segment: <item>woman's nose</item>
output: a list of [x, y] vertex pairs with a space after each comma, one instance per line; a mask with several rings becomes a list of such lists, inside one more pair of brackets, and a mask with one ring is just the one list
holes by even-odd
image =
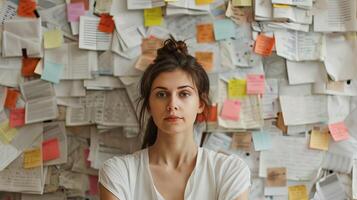
[[174, 95], [170, 95], [172, 96], [169, 98], [168, 106], [167, 104], [167, 110], [169, 111], [173, 111], [178, 110], [179, 106], [178, 104], [178, 100], [177, 97], [174, 96]]

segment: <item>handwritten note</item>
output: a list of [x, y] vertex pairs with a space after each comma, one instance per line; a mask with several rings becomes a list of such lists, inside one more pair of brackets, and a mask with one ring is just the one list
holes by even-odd
[[236, 121], [240, 119], [240, 108], [241, 104], [240, 101], [236, 100], [225, 100], [224, 104], [223, 102], [223, 107], [221, 113], [221, 117], [224, 119], [228, 120], [232, 120]]
[[230, 99], [238, 98], [246, 95], [246, 85], [247, 83], [245, 79], [230, 79], [228, 83], [228, 95]]
[[233, 133], [233, 135], [230, 149], [240, 149], [249, 152], [251, 147], [252, 141], [252, 136], [251, 132], [247, 132], [243, 133]]
[[213, 67], [213, 52], [195, 52], [195, 56], [197, 60], [203, 67], [207, 72], [211, 71]]
[[326, 128], [314, 127], [311, 132], [309, 148], [323, 150], [327, 151], [329, 146], [330, 135], [329, 135], [327, 127]]
[[0, 124], [0, 139], [3, 143], [7, 144], [10, 143], [17, 134], [17, 130], [14, 128], [10, 127], [9, 122], [7, 119]]
[[79, 22], [79, 20], [80, 16], [85, 15], [85, 6], [83, 2], [79, 2], [77, 3], [73, 3], [67, 4], [67, 17], [69, 22]]
[[289, 200], [308, 200], [308, 198], [307, 189], [305, 185], [297, 185], [295, 186], [289, 186], [288, 189], [288, 194]]
[[109, 33], [113, 33], [113, 32], [115, 28], [115, 24], [112, 16], [111, 16], [107, 14], [102, 14], [100, 18], [100, 21], [98, 25], [98, 30], [102, 32]]
[[7, 93], [4, 106], [5, 108], [12, 109], [16, 107], [16, 104], [18, 97], [20, 94], [17, 90], [12, 89], [8, 89], [7, 92]]
[[62, 77], [63, 68], [64, 70], [64, 66], [63, 64], [59, 64], [47, 61], [45, 61], [44, 70], [42, 74], [41, 79], [49, 81], [55, 83], [59, 83], [60, 79], [61, 75]]
[[161, 7], [155, 7], [157, 8], [144, 9], [144, 24], [146, 27], [153, 26], [160, 26], [162, 24], [163, 20], [162, 11]]
[[11, 128], [22, 126], [25, 124], [25, 108], [15, 108], [10, 110], [9, 119], [9, 124]]
[[331, 124], [328, 125], [332, 138], [336, 141], [346, 140], [349, 139], [349, 134], [346, 126], [344, 122], [340, 122]]
[[25, 17], [36, 17], [35, 13], [36, 7], [36, 2], [35, 2], [31, 0], [19, 0], [18, 5], [18, 11], [17, 9], [18, 16]]
[[53, 160], [59, 157], [60, 155], [59, 147], [59, 143], [57, 138], [55, 138], [47, 140], [42, 143], [42, 155], [43, 161]]
[[63, 34], [61, 30], [57, 29], [53, 30], [47, 31], [44, 33], [44, 48], [48, 49], [51, 48], [57, 48], [62, 46], [63, 42]]
[[256, 151], [267, 150], [271, 148], [272, 146], [272, 141], [271, 137], [268, 133], [260, 132], [253, 132], [253, 136], [252, 134], [253, 139], [254, 147]]
[[29, 150], [25, 150], [24, 152], [23, 167], [26, 169], [31, 168], [38, 167], [42, 165], [42, 153], [40, 148], [36, 148], [36, 149]]
[[28, 58], [23, 57], [22, 60], [22, 68], [21, 70], [22, 76], [26, 77], [33, 76], [35, 74], [34, 72], [36, 68], [38, 63], [40, 60], [40, 58], [32, 58], [26, 57]]
[[220, 19], [214, 21], [214, 30], [215, 40], [219, 40], [228, 39], [234, 37], [235, 37], [235, 26], [233, 21], [229, 19]]
[[266, 186], [271, 187], [281, 187], [286, 186], [286, 168], [284, 167], [278, 167], [276, 168], [267, 168], [267, 173]]
[[264, 94], [265, 90], [265, 80], [264, 75], [249, 74], [248, 76], [247, 74], [247, 94]]
[[275, 40], [274, 37], [269, 37], [262, 34], [259, 34], [255, 42], [254, 51], [254, 52], [263, 56], [270, 56], [272, 52], [273, 48], [275, 44]]
[[210, 43], [214, 42], [215, 38], [214, 40], [213, 24], [200, 24], [196, 26], [196, 37], [197, 43]]

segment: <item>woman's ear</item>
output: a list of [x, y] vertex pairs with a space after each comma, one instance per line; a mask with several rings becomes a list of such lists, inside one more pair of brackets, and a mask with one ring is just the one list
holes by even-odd
[[204, 111], [205, 107], [205, 103], [201, 100], [200, 101], [198, 110], [198, 114], [200, 114]]

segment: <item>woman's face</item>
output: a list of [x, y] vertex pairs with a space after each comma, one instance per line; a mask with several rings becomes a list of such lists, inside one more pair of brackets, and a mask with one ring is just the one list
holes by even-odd
[[149, 99], [149, 111], [160, 132], [171, 134], [175, 134], [183, 132], [193, 132], [193, 127], [197, 114], [202, 112], [204, 108], [204, 104], [200, 102], [200, 101], [197, 89], [190, 75], [189, 75], [183, 70], [178, 69], [171, 72], [164, 72], [158, 75], [153, 82]]

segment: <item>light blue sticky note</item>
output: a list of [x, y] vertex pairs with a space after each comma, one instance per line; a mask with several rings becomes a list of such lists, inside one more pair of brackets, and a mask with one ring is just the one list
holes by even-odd
[[226, 39], [233, 37], [235, 37], [235, 25], [233, 21], [229, 19], [220, 19], [214, 21], [214, 32], [215, 40], [219, 40]]
[[44, 70], [42, 74], [41, 79], [49, 81], [55, 83], [59, 83], [60, 79], [60, 78], [62, 75], [63, 70], [64, 66], [63, 64], [59, 64], [48, 61], [45, 61], [44, 64]]
[[271, 148], [272, 146], [272, 141], [271, 137], [268, 133], [260, 132], [253, 132], [252, 136], [253, 138], [254, 147], [256, 151], [267, 150]]

